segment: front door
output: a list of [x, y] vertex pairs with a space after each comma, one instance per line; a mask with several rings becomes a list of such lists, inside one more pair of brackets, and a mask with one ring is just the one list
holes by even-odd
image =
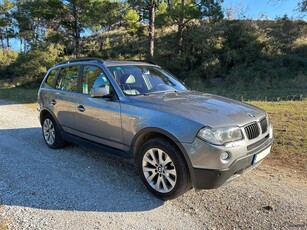
[[82, 83], [82, 93], [77, 97], [78, 110], [76, 114], [76, 129], [78, 132], [78, 136], [85, 138], [98, 143], [122, 150], [123, 148], [123, 140], [121, 120], [121, 115], [120, 113], [121, 109], [119, 100], [104, 98], [91, 98], [90, 93], [91, 88], [102, 87], [106, 87], [111, 93], [112, 88], [107, 77], [99, 66], [90, 65], [88, 66], [83, 66]]

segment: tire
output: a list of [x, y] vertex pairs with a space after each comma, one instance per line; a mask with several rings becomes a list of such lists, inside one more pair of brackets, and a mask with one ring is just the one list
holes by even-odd
[[140, 150], [136, 160], [138, 170], [142, 180], [146, 187], [155, 195], [159, 198], [165, 200], [175, 199], [183, 194], [188, 191], [191, 187], [191, 180], [187, 165], [181, 153], [171, 142], [164, 138], [159, 137], [149, 140], [143, 144]]
[[65, 141], [62, 137], [58, 126], [54, 119], [50, 114], [46, 114], [43, 118], [42, 127], [43, 138], [48, 146], [49, 147], [53, 149], [57, 149], [65, 146]]

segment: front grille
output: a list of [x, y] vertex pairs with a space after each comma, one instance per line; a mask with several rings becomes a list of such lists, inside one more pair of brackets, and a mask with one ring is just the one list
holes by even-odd
[[268, 127], [268, 123], [266, 118], [264, 118], [260, 121], [261, 131], [262, 129], [262, 134], [266, 132]]
[[253, 123], [246, 126], [245, 126], [244, 130], [245, 128], [245, 132], [249, 140], [250, 138], [250, 140], [253, 139], [257, 138], [260, 134], [260, 131], [258, 126], [256, 122]]

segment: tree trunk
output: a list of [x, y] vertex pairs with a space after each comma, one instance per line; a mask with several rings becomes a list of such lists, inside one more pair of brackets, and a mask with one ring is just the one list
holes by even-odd
[[1, 45], [2, 49], [4, 50], [5, 49], [4, 44], [3, 34], [1, 33], [0, 37]]
[[149, 31], [148, 44], [147, 59], [148, 61], [153, 62], [154, 52], [154, 48], [155, 30], [155, 13], [156, 7], [155, 0], [151, 0], [149, 15]]
[[102, 53], [103, 51], [104, 44], [104, 40], [101, 36], [101, 38], [99, 38], [99, 52]]
[[73, 36], [75, 40], [75, 53], [77, 59], [80, 55], [80, 32], [78, 26], [78, 20], [77, 7], [75, 2], [74, 1], [73, 8], [73, 15], [74, 19], [73, 28]]
[[177, 54], [180, 54], [182, 52], [183, 42], [183, 37], [184, 21], [184, 16], [185, 12], [184, 8], [186, 3], [186, 0], [181, 0], [181, 10], [180, 19], [178, 25], [178, 47]]
[[23, 50], [23, 42], [21, 37], [20, 39], [20, 53], [24, 52], [23, 51], [22, 48]]
[[7, 48], [10, 48], [9, 33], [7, 27], [6, 29], [6, 38]]
[[75, 39], [76, 49], [76, 57], [77, 59], [80, 55], [80, 39], [78, 35]]
[[178, 39], [178, 47], [177, 54], [180, 54], [182, 52], [183, 42], [183, 24], [179, 23], [181, 24], [178, 24], [178, 35], [177, 33]]
[[167, 0], [167, 4], [169, 8], [172, 7], [172, 3], [171, 0]]

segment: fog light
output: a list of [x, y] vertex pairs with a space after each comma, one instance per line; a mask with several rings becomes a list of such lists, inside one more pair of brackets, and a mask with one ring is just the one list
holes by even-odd
[[226, 152], [222, 152], [220, 155], [220, 159], [221, 161], [225, 161], [228, 160], [229, 156], [230, 155]]

